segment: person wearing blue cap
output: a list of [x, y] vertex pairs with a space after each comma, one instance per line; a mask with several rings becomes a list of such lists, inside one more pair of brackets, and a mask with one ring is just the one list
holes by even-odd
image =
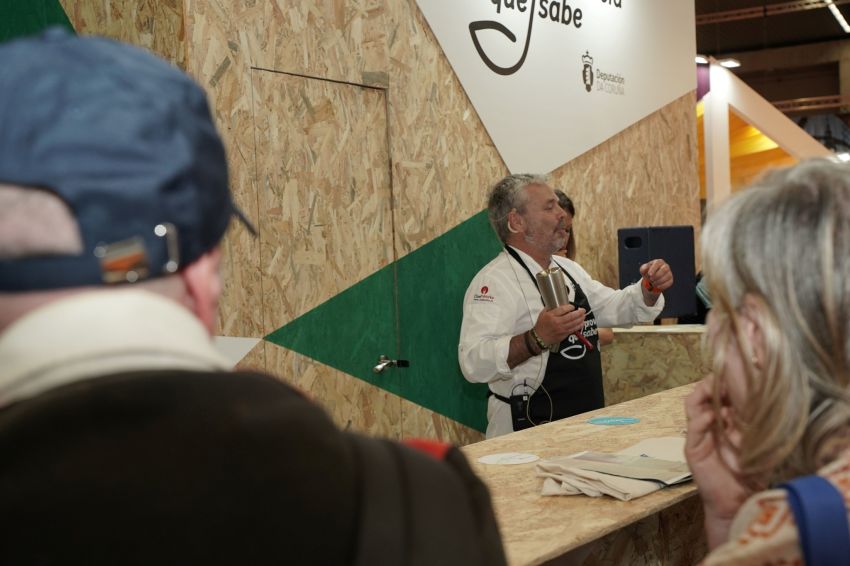
[[106, 39], [77, 37], [54, 28], [40, 35], [0, 45], [0, 226], [0, 524], [3, 564], [221, 564], [505, 564], [505, 558], [487, 490], [456, 448], [431, 443], [428, 454], [413, 447], [339, 431], [322, 410], [279, 379], [259, 373], [230, 371], [211, 343], [220, 290], [220, 242], [234, 214], [250, 232], [254, 229], [232, 202], [225, 151], [212, 120], [203, 90], [183, 72], [142, 50]]

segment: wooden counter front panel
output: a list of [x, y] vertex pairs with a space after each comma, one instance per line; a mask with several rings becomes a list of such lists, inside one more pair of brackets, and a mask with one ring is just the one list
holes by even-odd
[[[544, 459], [567, 455], [583, 450], [614, 452], [632, 445], [645, 438], [683, 435], [685, 427], [683, 400], [694, 386], [686, 385], [675, 389], [520, 432], [470, 445], [463, 449], [475, 469], [489, 487], [510, 565], [543, 564], [594, 541], [604, 541], [603, 545], [588, 556], [612, 556], [616, 553], [658, 555], [685, 555], [684, 550], [701, 536], [702, 520], [693, 507], [681, 507], [681, 513], [673, 506], [691, 499], [697, 491], [692, 482], [659, 491], [628, 502], [622, 502], [608, 497], [564, 496], [544, 497], [540, 495], [542, 479], [535, 477], [535, 463], [510, 466], [483, 465], [476, 461], [482, 455], [505, 452], [530, 452]], [[640, 423], [624, 426], [599, 426], [586, 423], [592, 416], [628, 416], [640, 418]], [[651, 543], [663, 524], [667, 539]], [[634, 546], [633, 550], [616, 550], [629, 539]], [[641, 526], [639, 522], [647, 519], [651, 521]], [[635, 556], [636, 563], [644, 563]], [[614, 533], [610, 539], [603, 538]]]

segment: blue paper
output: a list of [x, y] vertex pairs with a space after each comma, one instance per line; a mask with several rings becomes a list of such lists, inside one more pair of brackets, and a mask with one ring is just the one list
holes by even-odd
[[632, 417], [624, 417], [614, 416], [612, 417], [598, 417], [592, 418], [587, 420], [588, 424], [613, 426], [628, 425], [638, 423], [641, 419]]

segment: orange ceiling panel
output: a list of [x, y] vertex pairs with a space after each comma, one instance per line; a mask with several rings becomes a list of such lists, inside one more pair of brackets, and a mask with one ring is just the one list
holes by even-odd
[[[749, 184], [764, 171], [770, 168], [793, 165], [797, 160], [781, 148], [775, 142], [730, 109], [729, 114], [729, 141], [731, 184], [733, 192]], [[700, 190], [700, 199], [706, 199], [705, 176], [705, 157], [703, 117], [704, 109], [702, 101], [697, 104], [697, 135], [699, 166]]]

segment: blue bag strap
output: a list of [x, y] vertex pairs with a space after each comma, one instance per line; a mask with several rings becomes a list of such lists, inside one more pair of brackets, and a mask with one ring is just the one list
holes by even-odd
[[795, 479], [779, 486], [787, 490], [789, 504], [797, 526], [805, 563], [809, 566], [818, 566], [847, 565], [850, 560], [850, 529], [843, 494], [831, 483], [821, 476], [811, 475]]

